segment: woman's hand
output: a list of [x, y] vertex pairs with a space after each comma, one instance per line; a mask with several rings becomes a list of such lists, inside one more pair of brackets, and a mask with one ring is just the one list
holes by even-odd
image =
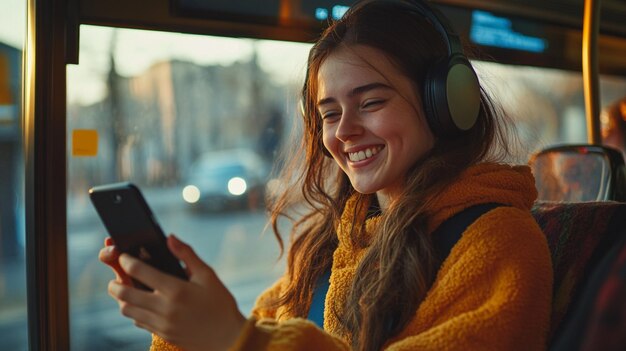
[[166, 274], [127, 254], [119, 255], [119, 263], [124, 272], [152, 288], [153, 292], [137, 289], [119, 280], [114, 280], [109, 283], [109, 294], [117, 300], [122, 314], [134, 320], [136, 325], [160, 336], [165, 340], [186, 350], [224, 350], [233, 345], [241, 331], [246, 319], [240, 312], [233, 297], [216, 275], [214, 271], [199, 258], [191, 248], [172, 235], [167, 238], [168, 247], [174, 255], [186, 264], [189, 281], [185, 281], [173, 276]]
[[131, 279], [122, 268], [119, 263], [119, 259], [120, 253], [114, 245], [112, 238], [108, 237], [104, 241], [105, 247], [100, 250], [99, 255], [99, 260], [104, 263], [110, 266], [113, 270], [116, 276], [116, 282], [126, 285], [132, 285]]

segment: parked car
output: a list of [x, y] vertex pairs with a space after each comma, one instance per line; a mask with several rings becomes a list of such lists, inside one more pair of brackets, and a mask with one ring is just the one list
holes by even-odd
[[189, 204], [191, 209], [199, 211], [217, 211], [231, 209], [258, 209], [264, 205], [264, 194], [269, 172], [269, 165], [256, 152], [246, 149], [217, 151], [206, 153], [193, 164], [186, 180], [186, 185], [182, 192], [183, 199]]

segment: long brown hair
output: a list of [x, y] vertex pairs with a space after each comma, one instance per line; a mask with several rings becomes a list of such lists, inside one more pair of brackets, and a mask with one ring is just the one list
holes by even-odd
[[[386, 54], [402, 73], [415, 82], [418, 95], [428, 67], [447, 53], [441, 34], [419, 14], [408, 11], [401, 1], [374, 1], [362, 1], [351, 8], [342, 19], [332, 24], [312, 48], [309, 55], [307, 77], [303, 92], [303, 137], [283, 178], [287, 188], [270, 205], [271, 221], [278, 240], [282, 244], [278, 230], [279, 218], [293, 214], [293, 208], [306, 208], [294, 222], [287, 266], [288, 283], [283, 294], [275, 304], [284, 306], [289, 316], [306, 317], [316, 283], [320, 276], [331, 267], [333, 253], [337, 246], [336, 227], [348, 199], [355, 194], [366, 204], [373, 195], [357, 194], [346, 176], [327, 155], [323, 147], [321, 118], [317, 110], [317, 74], [324, 60], [339, 47], [362, 45], [377, 49]], [[346, 337], [350, 339], [355, 350], [380, 350], [388, 339], [401, 331], [411, 319], [434, 280], [439, 262], [426, 229], [428, 219], [425, 212], [434, 197], [451, 183], [466, 168], [481, 161], [501, 159], [493, 150], [508, 152], [496, 119], [503, 115], [481, 89], [481, 109], [477, 123], [468, 133], [453, 139], [437, 139], [432, 150], [412, 167], [406, 177], [404, 193], [381, 216], [380, 223], [370, 242], [364, 243], [354, 235], [353, 242], [358, 247], [369, 247], [358, 267], [345, 306], [334, 306], [331, 312], [336, 314]], [[364, 224], [355, 218], [353, 226]], [[493, 147], [498, 140], [501, 148]]]

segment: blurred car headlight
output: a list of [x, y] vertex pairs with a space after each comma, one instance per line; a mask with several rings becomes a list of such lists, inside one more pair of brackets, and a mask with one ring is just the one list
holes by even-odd
[[188, 185], [183, 189], [182, 194], [182, 196], [185, 201], [189, 203], [196, 203], [200, 198], [200, 191], [197, 186], [192, 185]]
[[237, 196], [241, 195], [245, 193], [247, 189], [247, 184], [245, 180], [243, 178], [239, 177], [232, 177], [228, 182], [228, 191], [233, 195]]

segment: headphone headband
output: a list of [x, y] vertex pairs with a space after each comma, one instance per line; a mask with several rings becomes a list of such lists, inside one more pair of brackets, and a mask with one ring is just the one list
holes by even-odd
[[448, 56], [452, 56], [455, 54], [459, 54], [463, 55], [462, 47], [459, 36], [453, 28], [448, 19], [438, 9], [431, 5], [427, 1], [415, 0], [401, 0], [397, 2], [405, 4], [411, 10], [417, 10], [417, 12], [428, 20], [443, 37], [445, 41], [448, 52]]

